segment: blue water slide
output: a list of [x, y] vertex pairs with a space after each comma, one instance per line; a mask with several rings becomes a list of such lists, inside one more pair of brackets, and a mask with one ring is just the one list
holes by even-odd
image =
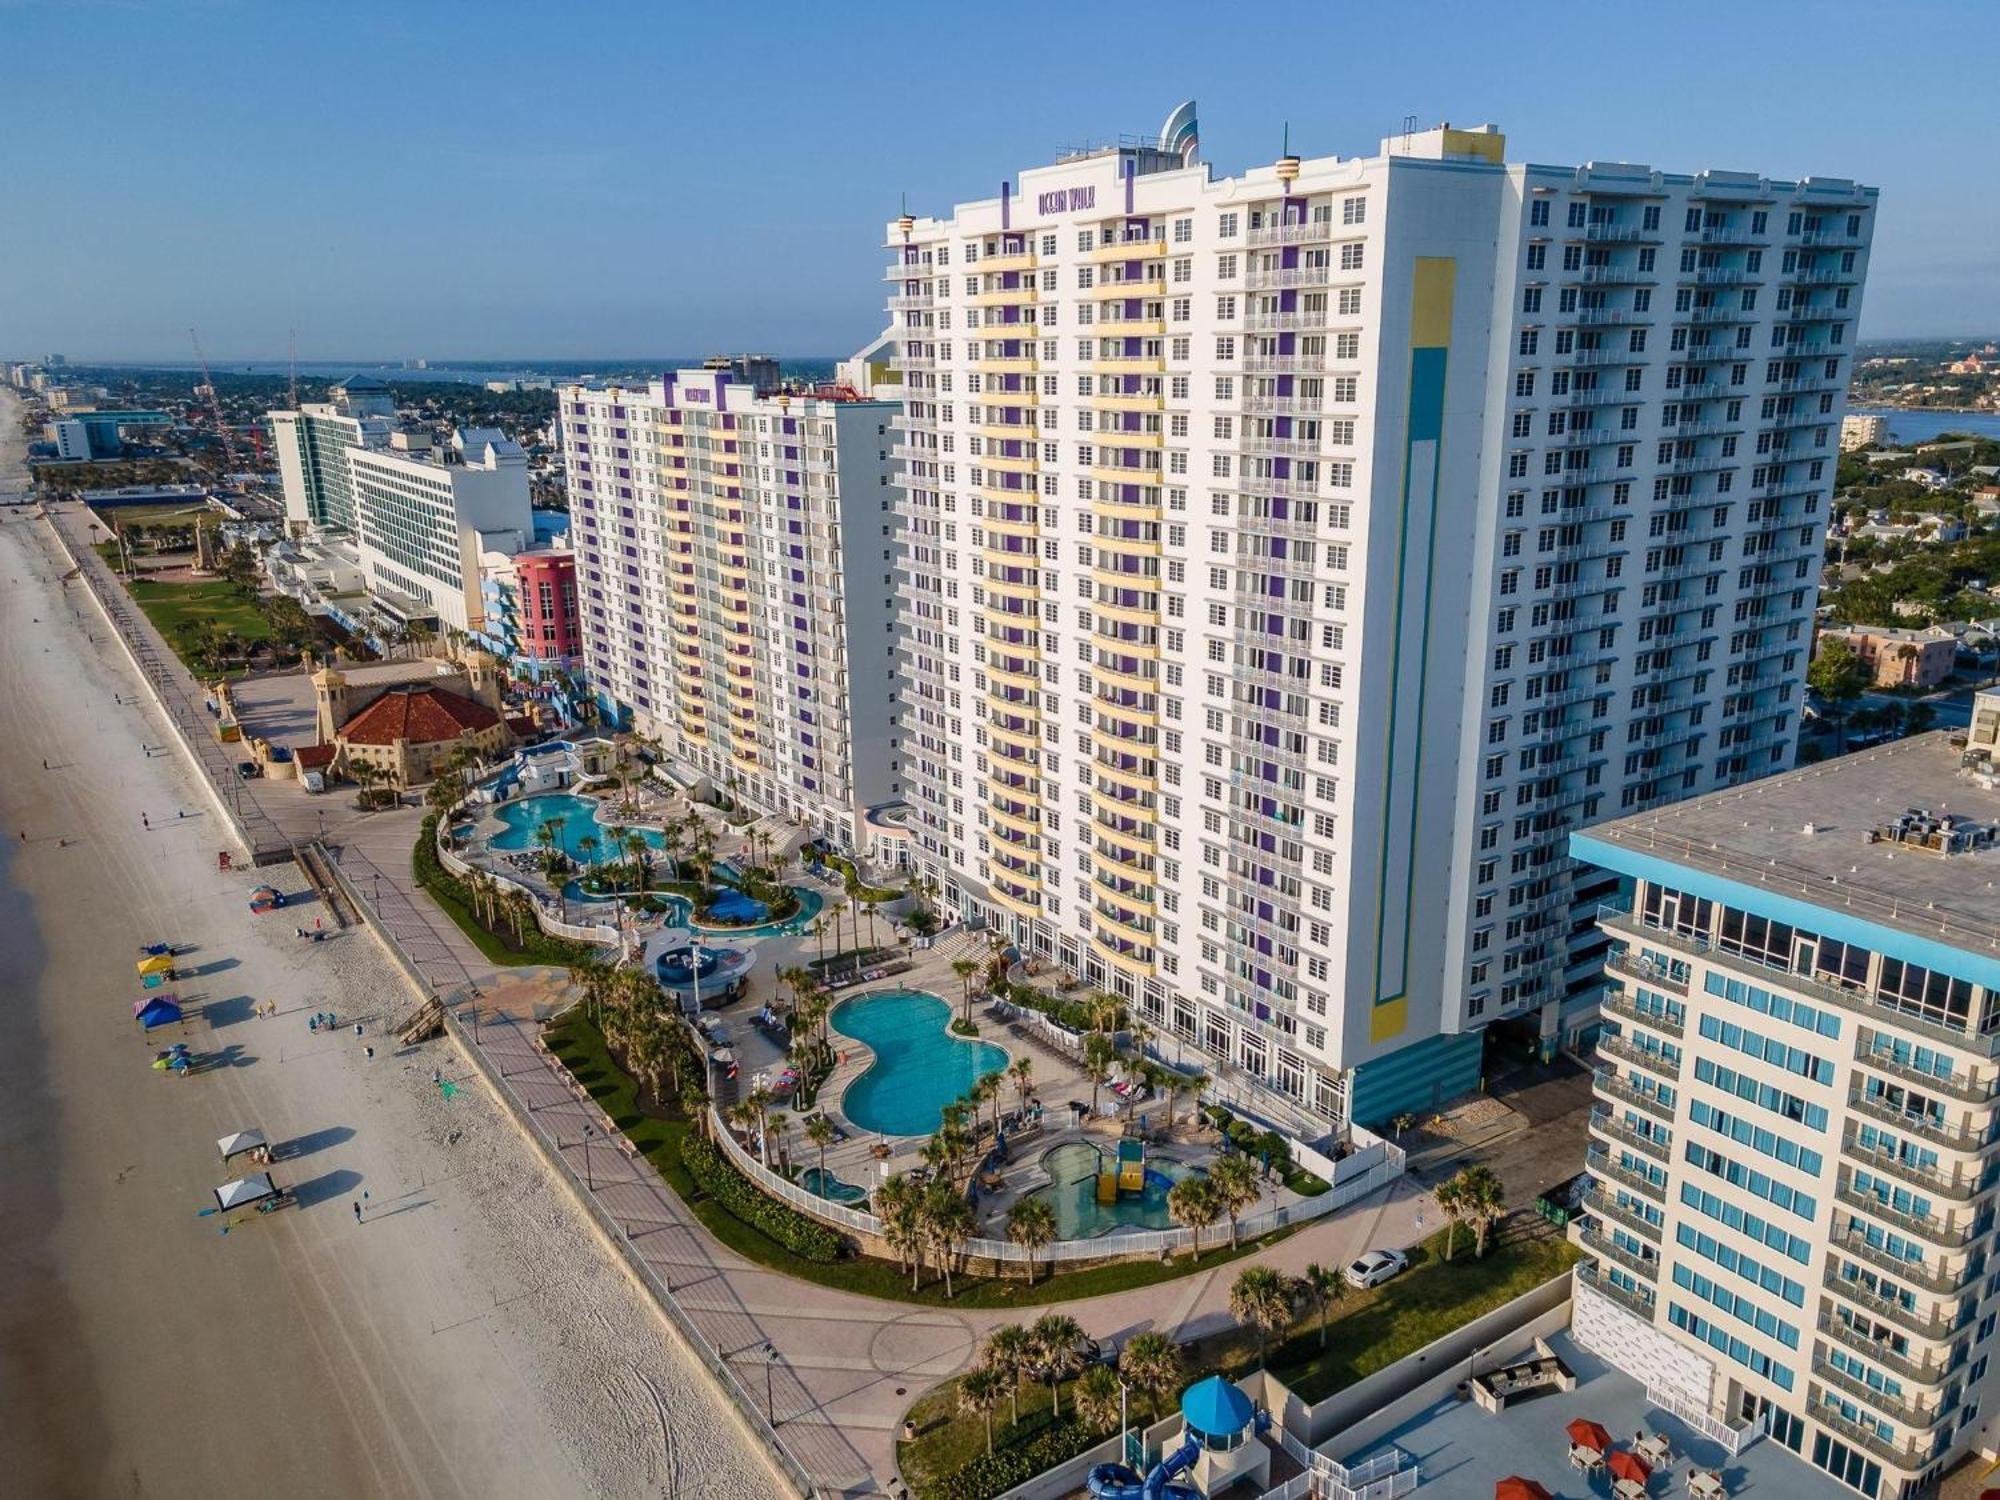
[[1179, 1448], [1168, 1454], [1143, 1477], [1127, 1465], [1112, 1463], [1097, 1465], [1090, 1470], [1085, 1483], [1089, 1493], [1098, 1500], [1204, 1500], [1199, 1491], [1190, 1486], [1171, 1482], [1179, 1475], [1192, 1467], [1202, 1452], [1200, 1440], [1190, 1431]]

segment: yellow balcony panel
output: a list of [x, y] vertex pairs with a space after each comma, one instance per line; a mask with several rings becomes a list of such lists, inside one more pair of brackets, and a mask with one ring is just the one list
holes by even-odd
[[1123, 502], [1098, 494], [1090, 502], [1093, 515], [1103, 521], [1115, 523], [1133, 520], [1159, 522], [1162, 518], [1162, 506], [1156, 501]]
[[1003, 423], [982, 425], [977, 431], [988, 440], [1007, 441], [1039, 442], [1042, 430], [1037, 424], [1023, 423]]
[[[989, 643], [989, 649], [996, 658], [1009, 656], [1027, 661], [1037, 661], [1041, 659], [1042, 653], [1038, 640], [1019, 642], [995, 639]], [[1002, 622], [989, 614], [989, 622], [997, 624]]]
[[985, 258], [969, 264], [980, 272], [988, 274], [1002, 274], [1036, 269], [1039, 260], [1036, 254], [1030, 252], [1012, 255]]
[[1015, 550], [993, 545], [989, 538], [989, 544], [982, 548], [981, 555], [989, 567], [1039, 568], [1041, 559], [1038, 550]]
[[1002, 883], [997, 871], [989, 865], [989, 894], [996, 904], [1013, 915], [1032, 920], [1040, 915], [1040, 894], [1024, 886], [1019, 887], [1019, 894]]
[[1138, 742], [1151, 744], [1151, 732], [1158, 727], [1158, 709], [1115, 704], [1095, 696], [1090, 703], [1095, 717], [1108, 726], [1103, 731], [1114, 737], [1121, 749], [1132, 750]]
[[982, 485], [977, 492], [988, 504], [1007, 504], [1034, 507], [1039, 507], [1042, 498], [1037, 490], [1032, 488], [1012, 489], [991, 485]]
[[[1155, 469], [1097, 465], [1091, 468], [1090, 475], [1095, 483], [1121, 485], [1159, 486], [1162, 481], [1161, 470]], [[1117, 504], [1114, 500], [1105, 504]]]
[[988, 665], [989, 681], [996, 686], [1011, 687], [1026, 691], [1038, 691], [1042, 685], [1038, 672], [1018, 672], [995, 665]]
[[[997, 832], [1002, 829], [1010, 830], [1014, 837], [1009, 841], [1019, 844], [1024, 840], [1038, 841], [1041, 829], [1036, 820], [1015, 815], [989, 802], [989, 815]], [[1038, 847], [1038, 842], [1030, 842], [1028, 847]]]
[[1095, 410], [1113, 412], [1148, 412], [1164, 410], [1164, 394], [1102, 395], [1090, 397], [1088, 403]]
[[989, 469], [1004, 472], [1031, 474], [1039, 472], [1039, 455], [1019, 457], [988, 453], [981, 456], [977, 461]]
[[1163, 355], [1141, 355], [1129, 356], [1100, 356], [1093, 361], [1091, 368], [1094, 374], [1142, 374], [1163, 372], [1165, 363]]
[[1116, 301], [1163, 299], [1169, 294], [1165, 280], [1138, 279], [1103, 281], [1083, 294], [1100, 304]]
[[1093, 915], [1096, 922], [1107, 925], [1120, 935], [1148, 945], [1157, 939], [1152, 913], [1138, 909], [1151, 904], [1146, 902], [1135, 902], [1122, 897], [1113, 897], [1100, 889], [1099, 898], [1093, 906]]
[[1039, 390], [1031, 386], [1019, 389], [988, 388], [981, 395], [979, 399], [989, 406], [1004, 408], [1011, 407], [1033, 407], [1039, 405]]
[[1166, 325], [1163, 319], [1142, 319], [1104, 319], [1090, 326], [1089, 332], [1094, 336], [1109, 337], [1165, 337]]
[[1008, 744], [1038, 751], [1041, 743], [1039, 724], [1038, 721], [1032, 731], [1015, 731], [992, 723], [988, 725], [989, 735], [996, 744]]
[[[1162, 542], [1157, 538], [1130, 537], [1113, 533], [1099, 533], [1093, 538], [1097, 557], [1116, 556], [1139, 558], [1157, 557], [1161, 554]], [[1099, 570], [1114, 572], [1118, 570], [1102, 568]]]
[[1032, 601], [1040, 601], [1044, 591], [1042, 583], [1038, 575], [1032, 582], [1012, 582], [990, 577], [985, 581], [989, 593]]
[[1141, 241], [1125, 242], [1113, 242], [1098, 247], [1091, 252], [1090, 259], [1097, 263], [1110, 263], [1129, 260], [1164, 257], [1167, 247], [1167, 240], [1149, 238]]
[[1011, 851], [1024, 861], [1038, 861], [1041, 850], [1039, 837], [1033, 830], [1020, 828], [995, 819], [992, 823], [989, 831], [996, 845]]
[[[1129, 607], [1106, 602], [1100, 599], [1093, 604], [1093, 612], [1104, 620], [1126, 624], [1152, 627], [1161, 624], [1158, 606]], [[1121, 640], [1116, 644], [1123, 653], [1156, 659], [1160, 651], [1156, 642], [1129, 642]]]
[[1099, 430], [1095, 436], [1099, 449], [1116, 448], [1157, 448], [1163, 445], [1163, 434], [1158, 431]]
[[1022, 286], [1011, 289], [996, 289], [975, 294], [970, 300], [972, 306], [989, 307], [1032, 304], [1038, 301], [1038, 292], [1034, 286]]
[[1031, 374], [1039, 371], [1039, 358], [1032, 356], [1011, 358], [983, 358], [977, 361], [976, 369], [983, 374]]
[[989, 512], [982, 520], [989, 533], [1023, 538], [1033, 540], [1039, 536], [1040, 528], [1037, 520], [1016, 520], [993, 515]]
[[[1122, 770], [1093, 761], [1092, 769], [1105, 781], [1125, 786], [1140, 792], [1151, 793], [1156, 790], [1158, 782], [1156, 774]], [[1152, 808], [1143, 808], [1138, 810], [1150, 812]]]
[[1149, 946], [1129, 954], [1106, 940], [1093, 935], [1091, 946], [1107, 963], [1136, 978], [1144, 978], [1155, 973], [1153, 949]]
[[1158, 693], [1160, 685], [1156, 677], [1146, 673], [1131, 673], [1098, 663], [1091, 668], [1094, 681], [1103, 686], [1147, 693]]
[[1151, 880], [1156, 872], [1156, 862], [1151, 855], [1135, 851], [1108, 840], [1094, 844], [1094, 850], [1100, 861], [1109, 861], [1119, 868], [1131, 871], [1136, 875]]
[[1093, 572], [1094, 586], [1099, 589], [1115, 588], [1157, 591], [1161, 583], [1158, 574], [1147, 575], [1132, 574], [1104, 568], [1095, 568]]
[[1093, 826], [1098, 837], [1128, 851], [1136, 857], [1150, 859], [1157, 855], [1156, 843], [1151, 824], [1143, 824], [1140, 831], [1123, 830], [1106, 821], [1104, 815], [1109, 810], [1101, 808]]

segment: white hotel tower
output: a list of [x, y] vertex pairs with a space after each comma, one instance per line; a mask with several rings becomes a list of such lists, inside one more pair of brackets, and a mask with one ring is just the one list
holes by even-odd
[[1599, 883], [1564, 857], [1575, 827], [1785, 768], [1792, 756], [1827, 504], [1877, 194], [1846, 180], [1507, 163], [1495, 130], [1439, 128], [1387, 139], [1375, 157], [1296, 159], [1221, 180], [1196, 161], [1192, 106], [1180, 108], [1159, 141], [1077, 151], [943, 217], [891, 222], [888, 302], [901, 345], [905, 619], [897, 736], [919, 864], [959, 907], [1137, 1003], [1165, 1039], [1300, 1128], [1382, 1120], [1475, 1084], [1485, 1026], [1512, 1020], [1551, 1045], [1594, 1009]]

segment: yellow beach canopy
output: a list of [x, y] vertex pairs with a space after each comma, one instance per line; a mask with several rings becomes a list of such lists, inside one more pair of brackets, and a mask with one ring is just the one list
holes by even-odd
[[150, 956], [137, 962], [137, 970], [140, 975], [172, 973], [174, 959], [168, 954]]

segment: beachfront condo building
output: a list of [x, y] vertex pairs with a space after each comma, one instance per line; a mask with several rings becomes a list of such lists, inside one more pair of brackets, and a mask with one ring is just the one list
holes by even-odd
[[1498, 1021], [1550, 1050], [1595, 1010], [1597, 937], [1589, 917], [1607, 884], [1565, 857], [1572, 829], [1789, 766], [1875, 193], [1845, 180], [1511, 163], [1494, 128], [1412, 130], [1365, 157], [1295, 157], [1230, 178], [1197, 163], [1193, 111], [1183, 106], [1157, 141], [1074, 151], [942, 216], [889, 223], [888, 301], [903, 379], [903, 658], [897, 744], [917, 863], [967, 915], [1134, 1003], [1164, 1039], [1302, 1130], [1381, 1121], [1477, 1084], [1484, 1028]]
[[333, 401], [268, 413], [291, 530], [352, 553], [360, 568], [374, 617], [366, 628], [387, 639], [415, 624], [437, 631], [480, 632], [487, 624], [481, 587], [483, 554], [517, 553], [535, 544], [527, 458], [519, 444], [498, 429], [459, 429], [442, 445], [425, 432], [400, 429], [386, 385], [362, 375], [336, 385]]
[[560, 414], [578, 564], [580, 621], [589, 676], [607, 718], [658, 740], [672, 769], [765, 812], [786, 815], [842, 850], [856, 850], [868, 809], [896, 799], [891, 747], [894, 497], [889, 424], [895, 403], [847, 399], [838, 391], [762, 395], [724, 369], [680, 370], [639, 387], [563, 387]]
[[1995, 1189], [2000, 1173], [2000, 773], [2000, 697], [1982, 694], [1971, 738], [1935, 733], [1599, 825], [1574, 836], [1572, 852], [1620, 879], [1599, 920], [1610, 942], [1583, 1220], [1571, 1224], [1590, 1260], [1580, 1267], [1573, 1316], [1577, 1336], [1646, 1383], [1655, 1403], [1689, 1413], [1735, 1444], [1762, 1432], [1871, 1497], [1913, 1497], [1969, 1447], [1991, 1454], [2000, 1435], [1989, 1363], [2000, 1306], [1993, 1269]]

